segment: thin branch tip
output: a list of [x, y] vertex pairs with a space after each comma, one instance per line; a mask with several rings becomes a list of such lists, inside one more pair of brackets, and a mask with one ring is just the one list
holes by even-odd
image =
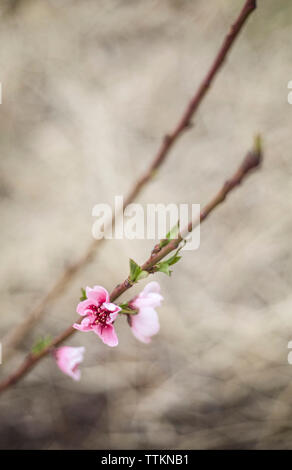
[[256, 135], [258, 136], [255, 136], [254, 145], [253, 149], [249, 152], [248, 153], [243, 161], [242, 166], [242, 170], [245, 174], [252, 170], [258, 167], [262, 164], [263, 157], [262, 146], [262, 141], [260, 135]]

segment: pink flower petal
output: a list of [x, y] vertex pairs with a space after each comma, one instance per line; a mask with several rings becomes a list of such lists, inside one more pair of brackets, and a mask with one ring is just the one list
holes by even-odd
[[100, 325], [93, 326], [93, 331], [101, 338], [104, 343], [111, 347], [114, 347], [118, 345], [118, 340], [114, 327], [110, 324], [108, 324], [104, 326], [99, 324]]
[[115, 312], [110, 313], [108, 322], [106, 323], [110, 324], [113, 323], [116, 319], [118, 315], [118, 312], [122, 309], [120, 309]]
[[140, 293], [132, 303], [133, 306], [138, 309], [142, 308], [149, 307], [155, 308], [160, 306], [163, 299], [163, 298], [160, 294], [156, 293], [149, 293], [146, 295], [144, 295], [144, 291]]
[[146, 337], [142, 334], [141, 333], [140, 331], [133, 328], [132, 329], [133, 335], [140, 341], [146, 344], [149, 344], [151, 341], [151, 337]]
[[121, 309], [119, 306], [112, 303], [104, 303], [103, 306], [104, 307], [110, 312], [108, 322], [107, 320], [107, 324], [109, 324], [116, 320], [118, 313]]
[[91, 324], [81, 322], [81, 324], [75, 323], [73, 324], [73, 328], [77, 329], [78, 330], [83, 332], [87, 332], [92, 330], [92, 328]]
[[154, 293], [160, 293], [160, 286], [158, 282], [153, 281], [149, 283], [144, 287], [144, 288], [142, 292], [145, 294]]
[[147, 307], [140, 310], [138, 314], [131, 317], [131, 328], [133, 333], [136, 338], [145, 343], [149, 343], [153, 335], [157, 334], [160, 328], [158, 316], [156, 311], [152, 308]]
[[120, 307], [113, 303], [108, 302], [104, 302], [103, 304], [103, 308], [104, 306], [108, 311], [112, 312], [119, 311], [120, 309]]
[[81, 374], [78, 368], [79, 364], [83, 361], [83, 356], [85, 349], [84, 347], [70, 347], [64, 346], [57, 349], [55, 353], [57, 364], [64, 374], [68, 375], [75, 380], [80, 380]]
[[94, 286], [93, 289], [89, 287], [86, 287], [86, 294], [89, 300], [93, 301], [95, 303], [99, 306], [105, 302], [109, 302], [109, 294], [106, 289], [101, 286]]
[[84, 316], [88, 314], [89, 312], [88, 307], [94, 303], [92, 300], [86, 299], [78, 304], [77, 307], [76, 311], [82, 316]]

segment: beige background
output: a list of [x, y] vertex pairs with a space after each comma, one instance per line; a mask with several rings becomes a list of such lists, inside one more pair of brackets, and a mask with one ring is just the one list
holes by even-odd
[[[262, 132], [266, 155], [262, 171], [251, 176], [202, 227], [200, 250], [185, 253], [170, 279], [157, 274], [165, 300], [160, 311], [161, 331], [148, 347], [136, 341], [122, 318], [117, 326], [120, 344], [115, 350], [104, 346], [94, 334], [78, 334], [67, 344], [87, 346], [80, 384], [61, 374], [50, 357], [42, 362], [23, 382], [0, 398], [0, 448], [292, 448], [292, 367], [287, 364], [287, 343], [292, 337], [291, 248], [291, 128], [292, 106], [287, 103], [287, 82], [292, 79], [291, 1], [262, 0], [235, 46], [227, 62], [194, 120], [194, 128], [181, 138], [157, 176], [139, 198], [139, 202], [206, 203], [233, 172], [251, 145], [254, 133]], [[134, 0], [68, 0], [32, 1], [1, 1], [0, 59], [3, 102], [0, 108], [1, 202], [1, 304], [0, 337], [22, 320], [68, 264], [77, 259], [91, 240], [92, 207], [99, 202], [113, 203], [114, 195], [124, 193], [149, 164], [165, 132], [172, 128], [208, 68], [221, 41], [244, 1]], [[9, 363], [0, 366], [1, 378], [10, 372], [40, 334], [56, 334], [74, 320], [80, 286], [101, 284], [110, 289], [127, 275], [129, 256], [141, 264], [153, 246], [150, 241], [112, 241], [105, 243], [93, 263], [79, 274], [63, 297], [47, 312], [42, 322], [28, 336]]]

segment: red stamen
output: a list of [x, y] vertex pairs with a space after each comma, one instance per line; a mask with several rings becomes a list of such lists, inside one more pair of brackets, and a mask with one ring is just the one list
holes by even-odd
[[89, 309], [95, 314], [96, 318], [94, 322], [96, 324], [101, 324], [103, 328], [104, 327], [107, 325], [108, 317], [109, 319], [110, 312], [103, 307], [98, 307], [92, 304], [87, 308]]

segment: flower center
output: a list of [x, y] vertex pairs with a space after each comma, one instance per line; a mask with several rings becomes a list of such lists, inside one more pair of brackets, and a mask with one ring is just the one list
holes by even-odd
[[103, 307], [102, 306], [98, 307], [94, 305], [90, 305], [88, 308], [96, 315], [96, 318], [94, 322], [96, 324], [101, 324], [102, 326], [106, 326], [109, 318], [110, 312]]

